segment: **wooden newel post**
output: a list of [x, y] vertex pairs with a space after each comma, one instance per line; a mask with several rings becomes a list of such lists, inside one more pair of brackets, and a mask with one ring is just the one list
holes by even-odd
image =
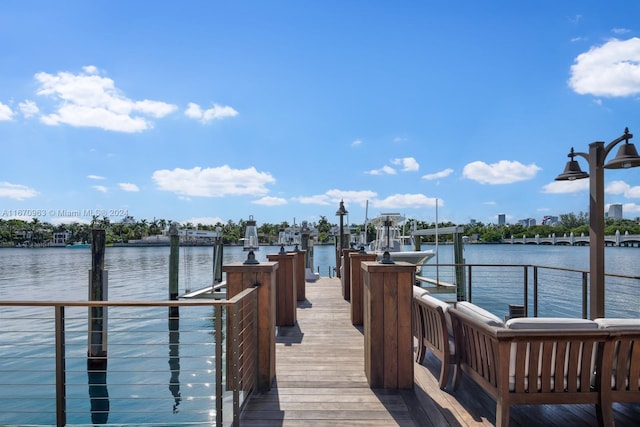
[[349, 253], [350, 265], [350, 294], [351, 320], [353, 325], [358, 326], [363, 324], [363, 271], [361, 267], [362, 262], [368, 261], [372, 262], [376, 260], [376, 254], [370, 253], [353, 252]]
[[297, 298], [296, 297], [296, 264], [297, 255], [293, 253], [282, 253], [275, 254], [267, 254], [268, 261], [278, 262], [278, 268], [276, 274], [276, 326], [294, 326], [296, 321]]
[[[88, 297], [89, 301], [108, 301], [108, 279], [107, 272], [104, 268], [104, 260], [106, 244], [106, 234], [104, 229], [92, 229], [91, 260], [91, 268], [89, 271], [89, 293]], [[107, 308], [104, 306], [94, 306], [89, 308], [88, 356], [89, 360], [97, 358], [106, 364], [107, 350]]]
[[341, 263], [342, 267], [342, 274], [341, 278], [342, 292], [343, 298], [347, 301], [351, 301], [351, 295], [350, 282], [351, 278], [350, 269], [350, 254], [358, 250], [347, 248], [349, 249], [342, 249], [342, 259]]
[[365, 371], [370, 387], [377, 388], [412, 389], [414, 377], [413, 366], [412, 307], [412, 288], [415, 278], [415, 265], [403, 262], [392, 264], [383, 264], [376, 262], [362, 262], [364, 282], [364, 305]]
[[228, 298], [232, 297], [245, 289], [256, 286], [258, 287], [258, 306], [257, 310], [258, 324], [258, 391], [269, 391], [275, 376], [275, 349], [276, 279], [276, 272], [279, 264], [275, 262], [262, 262], [257, 264], [232, 263], [223, 265], [222, 271], [226, 273]]
[[295, 269], [296, 283], [296, 301], [304, 301], [306, 298], [306, 250], [299, 250], [297, 249], [292, 252], [297, 255], [297, 256], [294, 262], [296, 265]]

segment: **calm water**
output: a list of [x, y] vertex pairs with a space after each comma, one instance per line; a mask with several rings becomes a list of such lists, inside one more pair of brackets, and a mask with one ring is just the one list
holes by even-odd
[[[140, 320], [146, 313], [128, 314], [109, 311], [110, 356], [118, 351], [131, 356], [149, 358], [149, 371], [159, 370], [161, 377], [154, 386], [145, 388], [145, 378], [136, 379], [134, 374], [118, 374], [118, 372], [136, 372], [135, 360], [110, 361], [108, 382], [112, 410], [126, 408], [127, 402], [119, 403], [117, 397], [153, 396], [153, 400], [144, 404], [148, 412], [137, 420], [133, 414], [120, 419], [113, 413], [107, 422], [184, 422], [182, 414], [212, 404], [189, 396], [212, 396], [209, 381], [200, 378], [209, 368], [213, 360], [194, 357], [213, 353], [213, 349], [186, 345], [211, 340], [211, 314], [195, 312], [191, 318], [180, 319], [180, 346], [172, 345], [167, 334], [166, 317], [158, 323]], [[0, 346], [0, 424], [51, 423], [52, 402], [49, 395], [53, 379], [51, 371], [42, 372], [39, 356], [53, 357], [53, 340], [50, 321], [37, 314], [6, 310], [1, 313]], [[88, 293], [88, 270], [91, 264], [90, 249], [4, 249], [0, 250], [0, 300], [86, 300]], [[109, 275], [109, 300], [168, 300], [168, 247], [131, 248], [110, 248], [106, 250], [105, 262]], [[588, 270], [589, 247], [501, 245], [467, 245], [463, 252], [467, 264], [530, 264]], [[73, 321], [73, 311], [69, 310], [68, 340], [70, 356], [68, 363], [70, 407], [76, 411], [67, 419], [71, 423], [91, 423], [86, 366], [86, 313], [85, 309]], [[475, 272], [473, 301], [500, 316], [504, 315], [508, 304], [522, 302], [521, 273], [499, 277], [493, 272], [485, 275]], [[551, 278], [549, 285], [540, 289], [542, 315], [579, 316], [580, 276]], [[212, 247], [187, 247], [180, 249], [179, 294], [210, 285], [213, 279]], [[606, 247], [606, 272], [640, 277], [640, 248]], [[637, 316], [640, 305], [640, 287], [637, 282], [621, 291], [607, 281], [607, 314], [610, 304], [623, 308], [620, 317]], [[334, 246], [314, 246], [313, 268], [323, 276], [335, 276]], [[180, 382], [182, 397], [178, 411], [172, 411], [176, 392], [169, 385], [169, 377], [173, 375], [171, 353], [180, 350]], [[454, 264], [452, 245], [438, 245], [438, 256], [428, 263]], [[247, 254], [241, 247], [224, 247], [224, 263], [244, 261]], [[260, 247], [255, 257], [264, 262], [267, 254], [278, 253], [279, 247]], [[452, 280], [452, 269], [443, 267], [436, 272], [444, 280]], [[10, 386], [17, 378], [23, 383], [44, 385], [42, 390], [37, 387]], [[29, 337], [29, 342], [39, 341], [40, 347], [15, 343], [20, 342], [21, 334]], [[133, 387], [130, 380], [119, 386], [118, 375], [128, 375], [133, 377]], [[6, 415], [17, 407], [31, 415]], [[18, 372], [12, 372], [12, 358], [21, 365]], [[110, 345], [122, 335], [123, 347]], [[434, 277], [435, 268], [427, 267], [428, 275]], [[49, 415], [38, 416], [39, 410], [48, 411]], [[151, 332], [158, 332], [158, 338], [151, 338]], [[202, 422], [210, 416], [204, 411]]]

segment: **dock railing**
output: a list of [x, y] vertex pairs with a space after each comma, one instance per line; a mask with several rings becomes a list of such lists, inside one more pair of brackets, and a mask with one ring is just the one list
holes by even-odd
[[[0, 425], [55, 425], [59, 426], [108, 424], [199, 425], [238, 425], [241, 409], [256, 386], [257, 366], [257, 289], [249, 288], [228, 300], [121, 301], [0, 301]], [[89, 335], [88, 314], [91, 307], [105, 307], [107, 325], [104, 358], [88, 357]]]
[[[522, 305], [526, 316], [539, 317], [589, 317], [589, 270], [584, 270], [534, 265], [510, 264], [437, 264], [427, 263], [422, 266], [421, 275], [433, 279], [437, 277], [445, 286], [425, 286], [425, 288], [444, 293], [452, 293], [451, 297], [443, 296], [444, 299], [456, 299], [456, 286], [449, 286], [456, 283], [456, 268], [464, 270], [464, 292], [467, 300], [475, 303], [501, 317], [508, 315], [509, 305]], [[605, 312], [607, 317], [619, 317], [623, 318], [640, 317], [640, 276], [609, 273], [605, 275]]]

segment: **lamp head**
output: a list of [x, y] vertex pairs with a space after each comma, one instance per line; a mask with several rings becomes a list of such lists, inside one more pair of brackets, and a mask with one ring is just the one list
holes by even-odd
[[556, 181], [572, 181], [577, 179], [588, 178], [589, 174], [586, 172], [582, 171], [578, 162], [574, 160], [575, 155], [573, 146], [568, 156], [571, 160], [567, 162], [563, 173], [562, 173], [555, 178]]
[[348, 212], [344, 206], [344, 202], [345, 201], [341, 200], [339, 205], [339, 209], [336, 212], [336, 216], [341, 216], [341, 217], [347, 214], [348, 214]]
[[628, 128], [626, 128], [624, 136], [625, 144], [621, 145], [615, 158], [606, 164], [603, 168], [612, 169], [619, 169], [640, 166], [640, 157], [634, 145], [628, 141], [634, 136], [628, 132]]

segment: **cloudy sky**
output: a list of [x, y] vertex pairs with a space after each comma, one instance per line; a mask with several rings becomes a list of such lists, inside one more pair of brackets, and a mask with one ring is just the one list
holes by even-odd
[[[192, 1], [188, 2], [128, 1], [66, 1], [62, 3], [24, 0], [0, 2], [0, 138], [3, 155], [0, 170], [0, 218], [33, 217], [53, 223], [90, 220], [89, 212], [118, 221], [122, 215], [206, 223], [254, 218], [259, 222], [316, 221], [324, 215], [333, 223], [340, 199], [344, 200], [351, 224], [364, 222], [366, 201], [370, 217], [393, 210], [429, 222], [435, 219], [437, 203], [439, 219], [464, 224], [472, 219], [493, 224], [503, 212], [509, 221], [588, 211], [588, 180], [558, 182], [553, 179], [563, 170], [570, 149], [585, 152], [592, 141], [610, 141], [628, 131], [640, 133], [640, 2], [557, 0], [424, 2], [358, 1]], [[622, 203], [626, 219], [640, 216], [640, 169], [606, 171], [606, 204]]]

